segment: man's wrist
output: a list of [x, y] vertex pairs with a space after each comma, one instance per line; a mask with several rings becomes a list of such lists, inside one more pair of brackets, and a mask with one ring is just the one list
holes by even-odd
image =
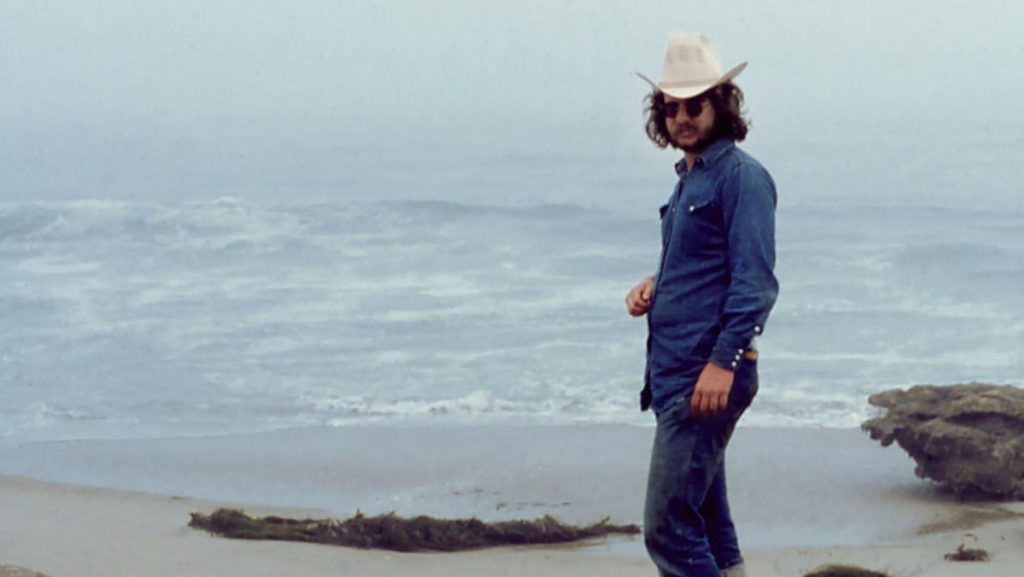
[[714, 360], [709, 360], [708, 365], [717, 369], [730, 372], [734, 372], [735, 368], [730, 364], [726, 364], [724, 367], [723, 364]]

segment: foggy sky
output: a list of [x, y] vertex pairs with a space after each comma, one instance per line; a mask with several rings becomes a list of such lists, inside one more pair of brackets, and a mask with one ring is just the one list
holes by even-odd
[[271, 1], [119, 0], [94, 2], [40, 0], [0, 4], [0, 123], [7, 135], [0, 143], [8, 164], [17, 161], [24, 141], [59, 140], [65, 148], [127, 133], [135, 140], [160, 132], [216, 138], [258, 126], [260, 134], [289, 134], [347, 143], [397, 134], [420, 144], [438, 141], [446, 131], [472, 130], [527, 139], [539, 129], [592, 131], [600, 139], [615, 138], [628, 125], [635, 134], [645, 86], [632, 72], [659, 76], [666, 37], [673, 30], [701, 31], [717, 42], [726, 68], [745, 60], [751, 64], [739, 79], [760, 132], [780, 140], [811, 131], [839, 137], [846, 128], [894, 125], [993, 129], [1024, 114], [1024, 45], [1019, 36], [1024, 7], [1009, 0], [889, 0], [701, 1], [523, 0], [516, 2], [436, 0]]

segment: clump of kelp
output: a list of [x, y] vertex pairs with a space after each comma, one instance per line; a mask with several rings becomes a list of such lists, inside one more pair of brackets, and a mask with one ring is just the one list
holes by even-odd
[[945, 555], [944, 559], [948, 561], [969, 562], [986, 562], [990, 560], [988, 552], [984, 549], [972, 548], [966, 548], [964, 544], [960, 544], [956, 551]]
[[239, 510], [219, 509], [210, 515], [192, 513], [189, 526], [229, 538], [243, 539], [297, 541], [369, 549], [382, 549], [405, 552], [420, 551], [456, 551], [506, 545], [556, 544], [616, 534], [636, 534], [640, 532], [638, 525], [613, 525], [606, 519], [589, 526], [568, 525], [549, 515], [532, 521], [520, 520], [488, 523], [475, 519], [446, 520], [423, 516], [404, 518], [391, 514], [368, 517], [360, 513], [344, 521], [329, 519], [289, 519], [273, 516], [254, 518]]
[[811, 572], [806, 574], [804, 577], [890, 577], [889, 574], [860, 567], [849, 565], [836, 565], [826, 565], [815, 569]]

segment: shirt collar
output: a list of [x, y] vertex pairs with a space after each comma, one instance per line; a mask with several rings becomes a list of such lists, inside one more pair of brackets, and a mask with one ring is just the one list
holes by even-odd
[[[697, 157], [694, 166], [708, 166], [713, 164], [730, 149], [735, 146], [734, 140], [723, 137], [714, 142]], [[680, 175], [686, 170], [685, 157], [677, 162], [675, 166], [676, 173]]]

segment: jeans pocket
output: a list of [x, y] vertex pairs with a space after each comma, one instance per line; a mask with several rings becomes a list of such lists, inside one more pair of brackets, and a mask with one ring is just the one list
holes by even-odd
[[733, 389], [735, 394], [735, 398], [730, 394], [730, 403], [734, 402], [743, 410], [750, 405], [757, 393], [759, 388], [759, 380], [757, 368], [757, 361], [744, 358], [738, 366], [734, 374]]

